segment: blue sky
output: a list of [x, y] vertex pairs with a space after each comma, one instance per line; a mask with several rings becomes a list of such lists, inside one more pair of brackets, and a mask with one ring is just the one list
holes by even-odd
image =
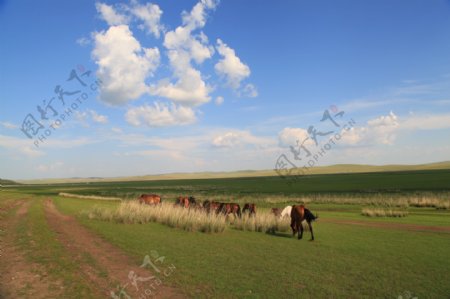
[[[337, 133], [343, 135], [331, 149], [314, 161], [314, 166], [341, 163], [388, 164], [414, 164], [450, 160], [450, 1], [444, 1], [263, 1], [99, 1], [18, 1], [0, 1], [0, 50], [0, 177], [16, 179], [56, 177], [128, 176], [174, 172], [225, 171], [248, 169], [273, 169], [282, 153], [294, 165], [301, 168]], [[87, 86], [80, 86], [76, 80], [66, 81], [73, 69], [80, 75], [90, 69], [90, 76], [84, 76]], [[332, 114], [343, 112], [339, 127], [322, 118], [326, 109]], [[88, 96], [63, 120], [59, 119], [84, 91]], [[47, 106], [47, 120], [42, 119], [37, 107], [44, 107], [53, 97], [52, 110]], [[319, 145], [314, 144], [309, 126], [329, 135], [318, 135]], [[54, 90], [58, 84], [63, 92], [80, 92], [63, 95], [65, 106]], [[23, 126], [28, 114], [34, 117], [34, 128]], [[97, 91], [90, 90], [96, 79], [103, 82]], [[346, 131], [342, 125], [351, 119], [356, 122]], [[297, 140], [310, 150], [311, 156], [298, 145]], [[300, 150], [303, 156], [295, 158], [293, 153]], [[27, 128], [30, 139], [20, 128]]]

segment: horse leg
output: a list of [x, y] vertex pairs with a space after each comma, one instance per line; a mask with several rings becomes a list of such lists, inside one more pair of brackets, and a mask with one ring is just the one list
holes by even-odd
[[303, 234], [303, 226], [301, 221], [298, 221], [297, 226], [297, 230], [299, 231], [298, 236], [299, 241], [301, 238], [302, 240]]
[[310, 222], [307, 222], [311, 233], [311, 241], [315, 240], [314, 239], [314, 237], [312, 225]]
[[296, 223], [294, 219], [291, 219], [291, 225], [290, 225], [292, 229], [293, 235], [294, 236], [295, 236], [296, 230]]

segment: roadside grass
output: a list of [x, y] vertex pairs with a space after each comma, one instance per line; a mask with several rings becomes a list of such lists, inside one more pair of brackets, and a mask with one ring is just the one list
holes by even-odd
[[[62, 212], [77, 216], [81, 223], [132, 255], [138, 263], [153, 250], [166, 257], [164, 264], [174, 264], [177, 270], [163, 283], [180, 287], [194, 297], [256, 297], [347, 298], [395, 298], [407, 291], [421, 298], [445, 298], [450, 292], [450, 286], [446, 282], [450, 280], [448, 252], [450, 241], [448, 234], [401, 231], [325, 223], [314, 223], [316, 242], [308, 242], [308, 231], [302, 242], [290, 237], [290, 233], [257, 234], [231, 229], [219, 234], [205, 234], [174, 229], [157, 223], [135, 224], [126, 224], [88, 219], [80, 215], [80, 211], [98, 205], [112, 209], [118, 206], [108, 203], [77, 199], [59, 198], [54, 202]], [[448, 218], [448, 214], [435, 211], [439, 216], [429, 216], [429, 221]], [[329, 217], [328, 213], [336, 213], [323, 211], [321, 217]], [[359, 219], [368, 219], [358, 214]], [[337, 213], [337, 218], [344, 213]]]
[[[63, 281], [63, 287], [63, 296], [67, 298], [96, 298], [87, 285], [87, 278], [80, 277], [77, 263], [71, 259], [71, 258], [58, 241], [54, 232], [48, 227], [43, 210], [43, 199], [38, 198], [34, 198], [29, 209], [27, 217], [21, 220], [18, 225], [16, 231], [18, 244], [25, 254], [26, 258], [29, 262], [37, 263], [43, 266], [45, 273], [38, 273], [42, 276], [49, 276], [51, 281]], [[53, 284], [48, 287], [59, 289], [61, 286]]]
[[362, 216], [375, 217], [403, 217], [408, 216], [409, 212], [405, 210], [396, 210], [388, 208], [363, 208], [361, 212]]
[[122, 223], [141, 223], [156, 222], [164, 224], [170, 227], [178, 228], [189, 231], [197, 231], [209, 233], [214, 233], [223, 232], [227, 227], [227, 223], [225, 217], [221, 215], [207, 214], [203, 211], [194, 209], [188, 209], [176, 207], [172, 204], [164, 203], [155, 206], [143, 205], [135, 201], [122, 203], [114, 210], [97, 206], [89, 210], [85, 211], [85, 215], [90, 219], [97, 219]]

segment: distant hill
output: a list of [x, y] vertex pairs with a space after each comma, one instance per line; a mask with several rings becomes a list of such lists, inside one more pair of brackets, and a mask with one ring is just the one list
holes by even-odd
[[17, 185], [18, 183], [14, 181], [5, 179], [1, 179], [0, 177], [0, 185]]
[[[18, 182], [28, 184], [44, 184], [67, 183], [111, 182], [118, 181], [134, 181], [157, 180], [192, 179], [228, 178], [249, 177], [274, 176], [278, 174], [273, 170], [241, 170], [243, 171], [225, 172], [209, 172], [187, 173], [176, 173], [152, 175], [124, 177], [106, 178], [99, 178], [95, 177], [85, 178], [47, 179], [31, 180], [23, 180]], [[328, 166], [320, 166], [309, 169], [305, 174], [309, 174], [313, 175], [318, 174], [355, 173], [379, 172], [396, 171], [430, 170], [441, 169], [450, 169], [450, 161], [413, 165], [383, 165], [379, 166], [375, 165], [347, 164], [340, 164]]]

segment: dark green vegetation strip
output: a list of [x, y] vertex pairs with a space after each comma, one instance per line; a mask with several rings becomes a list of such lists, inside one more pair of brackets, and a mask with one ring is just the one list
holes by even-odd
[[122, 196], [133, 195], [150, 191], [163, 193], [167, 192], [178, 193], [233, 195], [260, 194], [272, 194], [295, 195], [318, 193], [357, 193], [361, 194], [410, 192], [421, 191], [430, 191], [435, 192], [450, 191], [450, 170], [428, 170], [424, 171], [413, 171], [370, 173], [344, 174], [312, 175], [301, 176], [291, 185], [287, 184], [287, 180], [279, 177], [234, 178], [226, 179], [165, 180], [157, 181], [98, 183], [84, 183], [49, 185], [33, 185], [10, 187], [9, 189], [28, 193], [48, 195], [55, 195], [61, 192], [67, 192], [88, 195], [111, 196]]

